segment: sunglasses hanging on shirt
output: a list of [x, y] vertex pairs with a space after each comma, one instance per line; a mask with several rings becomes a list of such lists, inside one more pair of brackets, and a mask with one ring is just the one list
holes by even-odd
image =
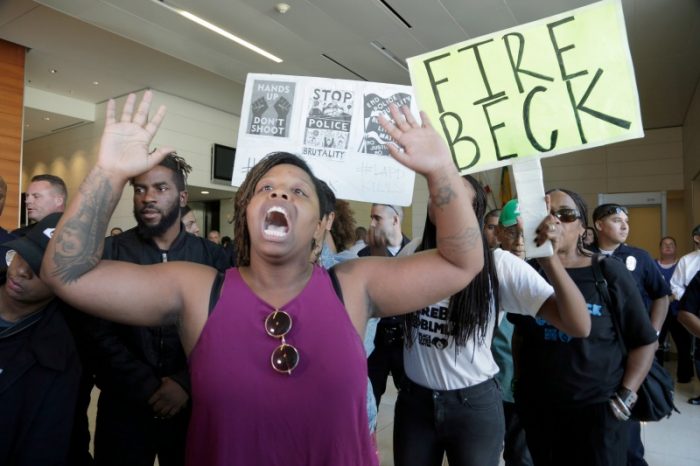
[[281, 373], [286, 373], [290, 375], [297, 366], [299, 362], [299, 351], [294, 347], [286, 342], [285, 337], [292, 328], [292, 318], [288, 313], [282, 310], [276, 309], [265, 320], [264, 324], [266, 333], [270, 336], [281, 340], [281, 344], [273, 352], [271, 356], [271, 364], [274, 370]]

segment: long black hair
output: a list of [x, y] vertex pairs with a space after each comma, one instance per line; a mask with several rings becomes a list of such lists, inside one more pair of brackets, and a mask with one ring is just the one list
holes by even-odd
[[[498, 279], [496, 275], [492, 253], [483, 234], [481, 234], [483, 249], [484, 267], [474, 279], [462, 290], [450, 297], [448, 309], [448, 328], [455, 341], [455, 348], [466, 346], [468, 340], [478, 338], [480, 344], [486, 341], [492, 307], [498, 314]], [[462, 177], [471, 184], [475, 192], [473, 207], [479, 223], [479, 231], [483, 232], [483, 221], [487, 203], [486, 193], [478, 181], [469, 174]], [[437, 248], [436, 228], [427, 214], [422, 241], [417, 250], [425, 250]], [[410, 347], [415, 339], [415, 326], [410, 324], [419, 318], [420, 310], [406, 317], [406, 342]]]

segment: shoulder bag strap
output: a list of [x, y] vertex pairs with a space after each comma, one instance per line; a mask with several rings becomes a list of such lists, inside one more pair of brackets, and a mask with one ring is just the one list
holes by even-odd
[[592, 270], [594, 275], [596, 287], [606, 306], [611, 316], [611, 320], [615, 329], [622, 352], [623, 356], [627, 356], [627, 350], [623, 339], [619, 317], [617, 310], [613, 304], [609, 294], [607, 281], [603, 274], [600, 264], [605, 258], [605, 256], [600, 254], [595, 254], [592, 259]]
[[342, 290], [334, 268], [335, 267], [331, 267], [331, 268], [327, 270], [331, 280], [334, 290], [340, 301], [344, 304], [344, 300]]
[[225, 277], [225, 274], [221, 272], [218, 272], [212, 285], [210, 296], [208, 313], [210, 316], [220, 297], [221, 291]]

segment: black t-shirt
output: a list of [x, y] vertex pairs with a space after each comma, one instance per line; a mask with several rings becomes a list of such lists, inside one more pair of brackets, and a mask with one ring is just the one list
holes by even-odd
[[693, 278], [686, 288], [679, 305], [679, 309], [682, 310], [687, 311], [697, 316], [700, 316], [700, 270]]
[[[623, 356], [610, 313], [596, 286], [592, 266], [580, 268], [566, 269], [586, 301], [591, 318], [591, 332], [588, 338], [572, 338], [546, 322], [542, 319], [510, 314], [508, 318], [515, 323], [517, 332], [523, 339], [521, 351], [518, 360], [520, 376], [516, 386], [516, 397], [534, 401], [540, 400], [563, 406], [580, 406], [606, 401], [619, 386], [624, 372]], [[633, 278], [620, 261], [605, 259], [600, 264], [613, 303], [616, 307], [627, 348], [631, 349], [651, 343], [657, 338]]]

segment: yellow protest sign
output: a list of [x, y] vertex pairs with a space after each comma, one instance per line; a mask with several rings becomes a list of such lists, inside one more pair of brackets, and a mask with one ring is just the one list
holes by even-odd
[[565, 13], [464, 42], [408, 59], [412, 83], [420, 109], [426, 112], [451, 149], [454, 161], [463, 174], [503, 166], [526, 158], [558, 155], [563, 153], [643, 136], [639, 102], [620, 0], [606, 0]]

